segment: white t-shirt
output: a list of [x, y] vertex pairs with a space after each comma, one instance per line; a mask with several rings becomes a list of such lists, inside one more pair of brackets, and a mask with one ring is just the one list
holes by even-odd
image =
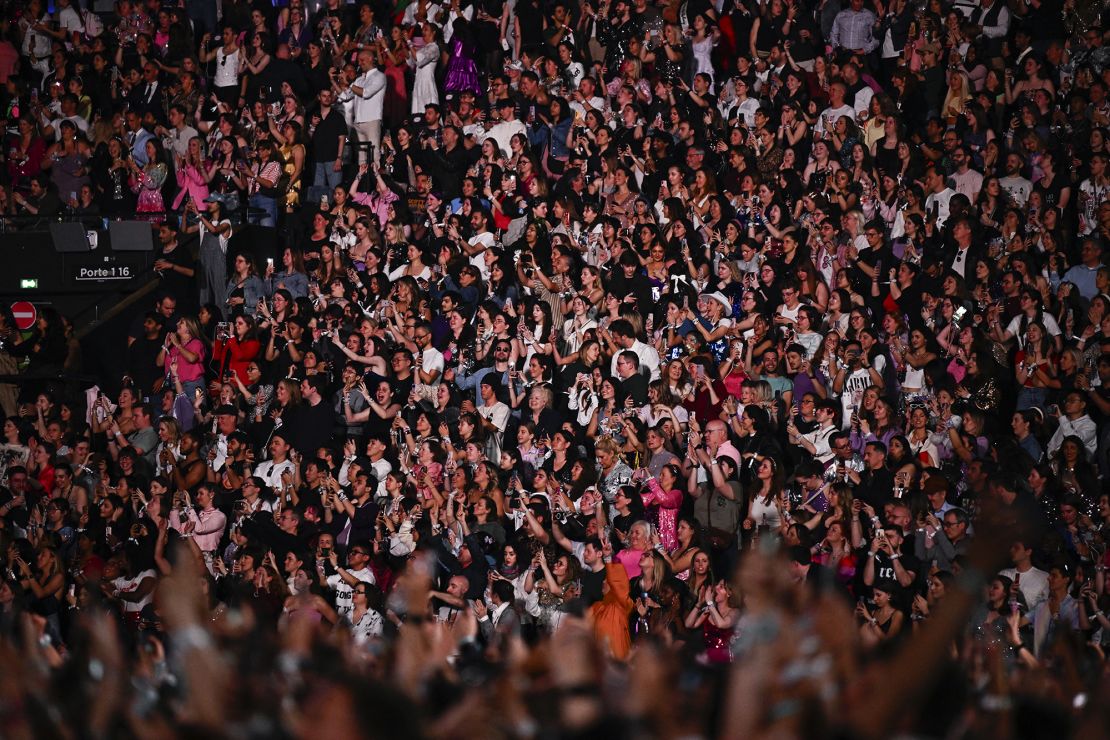
[[[112, 581], [113, 586], [121, 593], [132, 593], [136, 591], [141, 583], [148, 578], [156, 578], [157, 574], [153, 569], [147, 569], [130, 578], [121, 577]], [[153, 601], [155, 590], [152, 589], [144, 598], [138, 601], [122, 601], [125, 614], [139, 612]]]
[[487, 420], [500, 432], [504, 432], [510, 415], [510, 410], [508, 406], [502, 402], [499, 401], [491, 405], [482, 406], [478, 408], [478, 412], [481, 417]]
[[440, 373], [436, 380], [427, 385], [438, 385], [442, 379], [442, 374], [445, 367], [445, 362], [443, 354], [438, 350], [433, 347], [423, 350], [421, 365], [422, 370], [426, 373], [436, 371]]
[[850, 374], [846, 376], [842, 392], [840, 398], [842, 406], [842, 428], [846, 430], [851, 427], [851, 416], [853, 412], [858, 410], [861, 405], [863, 392], [874, 384], [871, 378], [868, 368], [861, 367]]
[[943, 190], [929, 195], [926, 199], [925, 207], [926, 213], [931, 213], [934, 202], [937, 207], [937, 213], [936, 226], [943, 227], [950, 213], [950, 209], [949, 205], [951, 198], [957, 193], [952, 189], [947, 187]]
[[[335, 591], [336, 596], [335, 600], [337, 613], [341, 618], [347, 616], [353, 609], [353, 589], [338, 573], [327, 577], [327, 583], [330, 588]], [[365, 568], [360, 570], [348, 570], [347, 572], [359, 581], [375, 585], [376, 580], [371, 569]]]
[[835, 108], [829, 107], [824, 110], [815, 125], [815, 129], [819, 132], [825, 132], [824, 126], [826, 118], [830, 121], [830, 125], [834, 125], [840, 117], [846, 116], [854, 121], [856, 118], [856, 110], [852, 105], [845, 104]]
[[[1039, 604], [1047, 599], [1049, 593], [1048, 580], [1048, 573], [1034, 567], [1020, 575], [1018, 586], [1024, 597], [1029, 611], [1033, 610]], [[1000, 575], [1014, 580], [1017, 572], [1015, 568], [1008, 568], [999, 572]]]
[[[586, 101], [591, 108], [599, 112], [603, 112], [607, 107], [605, 99], [595, 95]], [[588, 110], [582, 102], [572, 101], [568, 105], [577, 117], [584, 118]]]
[[294, 469], [293, 462], [288, 459], [276, 465], [272, 460], [268, 460], [258, 465], [254, 472], [254, 475], [261, 478], [273, 489], [280, 489], [282, 485], [281, 476], [283, 472], [288, 472], [293, 475]]
[[[1023, 318], [1025, 329], [1034, 320], [1026, 318], [1024, 314], [1020, 314], [1012, 319], [1006, 330], [1009, 334], [1017, 339], [1019, 346], [1024, 347], [1025, 341], [1025, 333], [1023, 329]], [[1051, 337], [1058, 337], [1061, 333], [1060, 327], [1053, 316], [1047, 313], [1042, 313], [1041, 320], [1047, 332]]]
[[973, 202], [977, 196], [982, 186], [983, 178], [982, 174], [973, 169], [969, 169], [964, 173], [954, 173], [950, 176], [955, 183], [955, 189], [957, 193], [965, 195]]
[[478, 270], [484, 281], [488, 281], [490, 277], [490, 269], [486, 262], [485, 255], [485, 251], [493, 246], [496, 242], [496, 236], [491, 232], [484, 232], [475, 236], [468, 240], [468, 244], [473, 248], [479, 246], [484, 248], [469, 257], [470, 264]]
[[80, 115], [65, 117], [60, 117], [51, 121], [50, 126], [54, 131], [56, 140], [60, 140], [61, 133], [60, 126], [63, 121], [69, 121], [75, 125], [79, 131], [87, 133], [89, 128], [88, 122]]
[[65, 40], [67, 48], [72, 48], [71, 39], [73, 33], [84, 34], [85, 30], [85, 24], [77, 10], [71, 5], [59, 11], [57, 21], [59, 26], [59, 30], [63, 30], [67, 33]]
[[1097, 185], [1089, 177], [1079, 184], [1079, 214], [1081, 218], [1080, 231], [1081, 236], [1093, 233], [1098, 228], [1097, 213], [1099, 206], [1110, 194], [1110, 186], [1102, 185]]
[[999, 179], [999, 183], [1003, 190], [1009, 194], [1016, 204], [1023, 207], [1025, 205], [1032, 190], [1032, 185], [1031, 181], [1019, 175], [1014, 177], [1007, 176]]

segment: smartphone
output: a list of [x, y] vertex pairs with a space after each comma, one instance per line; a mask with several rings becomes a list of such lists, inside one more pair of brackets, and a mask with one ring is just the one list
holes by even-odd
[[272, 268], [274, 265], [274, 259], [272, 258], [267, 258], [267, 260], [266, 260], [268, 268]]

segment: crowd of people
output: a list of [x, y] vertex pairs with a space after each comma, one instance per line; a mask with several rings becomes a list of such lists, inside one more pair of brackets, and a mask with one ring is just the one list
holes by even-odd
[[26, 371], [27, 382], [0, 386], [5, 422], [0, 448], [0, 708], [6, 736], [208, 733], [212, 736], [632, 735], [1105, 735], [1110, 449], [1110, 139], [1110, 64], [1101, 4], [1081, 0], [827, 1], [451, 0], [444, 2], [120, 0], [105, 14], [74, 0], [5, 0], [0, 28], [0, 103], [8, 135], [0, 181], [0, 216], [150, 219], [158, 285], [118, 350], [126, 374], [77, 385], [83, 355], [69, 319], [44, 305], [29, 332], [0, 311], [0, 369]]

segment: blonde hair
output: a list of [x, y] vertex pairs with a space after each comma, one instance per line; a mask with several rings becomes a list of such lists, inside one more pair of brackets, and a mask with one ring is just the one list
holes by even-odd
[[199, 339], [203, 341], [204, 335], [200, 328], [199, 324], [196, 318], [192, 316], [184, 316], [178, 319], [180, 323], [184, 323], [192, 339]]
[[613, 438], [606, 436], [596, 441], [595, 446], [595, 451], [611, 454], [618, 454], [620, 450], [619, 446]]
[[295, 406], [300, 405], [302, 399], [301, 397], [300, 384], [288, 378], [284, 378], [279, 381], [279, 385], [285, 387], [289, 395], [289, 406]]
[[966, 74], [962, 72], [952, 72], [960, 79], [960, 88], [958, 92], [954, 92], [949, 84], [947, 88], [946, 96], [941, 109], [941, 116], [944, 117], [956, 116], [960, 115], [967, 101], [971, 98], [968, 78]]
[[759, 403], [764, 404], [774, 401], [774, 392], [773, 387], [768, 381], [762, 380], [753, 382], [752, 391], [757, 397]]

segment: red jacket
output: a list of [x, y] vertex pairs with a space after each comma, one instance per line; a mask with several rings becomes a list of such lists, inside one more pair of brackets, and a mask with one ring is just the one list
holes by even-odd
[[240, 342], [236, 336], [227, 341], [217, 340], [213, 345], [213, 357], [219, 364], [222, 379], [223, 374], [227, 372], [234, 372], [241, 382], [245, 385], [249, 384], [247, 373], [247, 367], [259, 354], [261, 347], [260, 341], [252, 339]]

